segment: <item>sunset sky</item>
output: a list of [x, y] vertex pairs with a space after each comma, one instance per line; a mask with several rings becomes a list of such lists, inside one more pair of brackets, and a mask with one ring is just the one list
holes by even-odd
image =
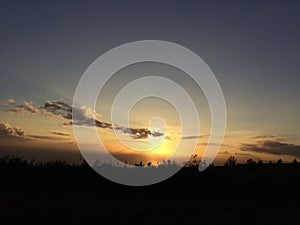
[[[13, 154], [45, 160], [50, 159], [62, 159], [76, 163], [80, 158], [74, 138], [70, 115], [74, 93], [80, 78], [91, 63], [106, 51], [125, 43], [141, 40], [162, 40], [177, 43], [193, 51], [203, 59], [214, 73], [222, 88], [227, 108], [227, 127], [224, 141], [215, 162], [220, 164], [230, 155], [236, 156], [240, 162], [251, 158], [255, 160], [275, 161], [280, 158], [285, 161], [300, 160], [300, 69], [299, 65], [300, 53], [300, 28], [300, 1], [123, 1], [67, 1], [63, 3], [48, 1], [1, 1], [0, 8], [0, 154]], [[156, 162], [163, 159], [172, 152], [179, 142], [185, 142], [187, 147], [192, 140], [197, 140], [196, 154], [201, 155], [205, 149], [210, 132], [210, 113], [207, 101], [200, 88], [183, 72], [169, 65], [148, 62], [129, 66], [119, 71], [109, 80], [99, 97], [95, 112], [85, 107], [78, 109], [85, 119], [95, 119], [102, 123], [97, 128], [99, 135], [109, 150], [120, 160], [136, 162], [141, 160]], [[200, 131], [199, 135], [181, 134], [179, 117], [173, 106], [161, 99], [147, 98], [137, 103], [130, 113], [130, 128], [139, 129], [134, 133], [128, 135], [124, 126], [118, 131], [128, 146], [125, 146], [116, 139], [110, 126], [115, 127], [110, 118], [111, 105], [115, 97], [122, 88], [131, 81], [142, 76], [162, 76], [174, 80], [190, 94], [199, 113]], [[143, 151], [156, 145], [160, 143], [159, 147], [149, 155]], [[156, 117], [162, 117], [166, 126], [164, 131], [159, 120], [150, 120]], [[143, 135], [143, 129], [150, 129], [151, 133]], [[131, 150], [132, 145], [141, 151]]]

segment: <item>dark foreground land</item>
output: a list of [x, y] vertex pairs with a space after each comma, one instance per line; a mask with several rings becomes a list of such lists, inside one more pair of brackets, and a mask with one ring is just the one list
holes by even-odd
[[240, 165], [225, 167], [211, 167], [201, 173], [194, 167], [184, 168], [174, 176], [164, 182], [154, 185], [142, 187], [132, 187], [115, 184], [103, 178], [85, 164], [78, 166], [73, 166], [60, 162], [53, 162], [41, 165], [29, 163], [16, 158], [0, 160], [1, 193], [0, 202], [0, 224], [114, 224], [118, 223], [133, 224], [192, 224], [213, 223], [217, 222], [224, 224], [299, 224], [300, 218], [300, 163], [285, 164]]

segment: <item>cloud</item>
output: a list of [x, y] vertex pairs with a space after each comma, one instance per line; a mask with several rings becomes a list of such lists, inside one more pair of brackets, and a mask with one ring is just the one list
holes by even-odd
[[267, 153], [277, 155], [290, 155], [298, 157], [300, 157], [300, 146], [298, 145], [280, 142], [279, 141], [267, 140], [265, 141], [260, 141], [254, 144], [242, 144], [240, 148], [243, 151], [249, 151], [261, 153]]
[[128, 134], [134, 139], [146, 139], [150, 137], [150, 136], [155, 137], [159, 137], [164, 136], [164, 133], [157, 131], [152, 131], [147, 128], [135, 128], [123, 127], [117, 126], [112, 128], [116, 129], [114, 130], [119, 130], [123, 132], [124, 134]]
[[222, 151], [224, 152], [218, 152], [218, 154], [222, 154], [226, 155], [231, 154], [227, 151]]
[[232, 145], [221, 143], [222, 144], [218, 143], [211, 143], [205, 142], [203, 143], [197, 143], [197, 145], [202, 146], [210, 145], [211, 146], [215, 146], [230, 147], [235, 147]]
[[254, 136], [249, 138], [252, 139], [259, 139], [270, 138], [274, 138], [278, 136], [274, 135], [261, 135], [259, 136]]
[[254, 156], [252, 154], [248, 153], [242, 153], [236, 152], [235, 155], [240, 156]]
[[71, 120], [73, 119], [72, 114], [76, 114], [76, 121], [73, 121], [73, 124], [82, 125], [86, 124], [87, 125], [94, 125], [96, 122], [96, 126], [103, 127], [104, 127], [109, 124], [104, 125], [106, 124], [97, 120], [102, 116], [98, 113], [90, 108], [86, 106], [83, 106], [79, 108], [76, 108], [64, 102], [57, 100], [49, 100], [45, 102], [44, 106], [39, 107], [42, 111], [44, 113], [48, 113], [48, 114], [62, 117], [64, 119]]
[[65, 141], [66, 139], [62, 137], [51, 136], [43, 135], [27, 135], [34, 140], [38, 139], [39, 140], [55, 141]]
[[12, 105], [16, 103], [15, 99], [13, 98], [9, 98], [11, 99], [8, 99], [7, 103], [9, 104], [13, 104]]
[[[69, 104], [59, 100], [48, 100], [42, 106], [36, 107], [30, 102], [25, 102], [21, 105], [11, 108], [9, 108], [5, 111], [16, 113], [30, 112], [31, 113], [41, 113], [45, 114], [59, 117], [68, 121], [61, 124], [64, 126], [72, 125], [91, 126], [95, 126], [100, 128], [109, 129], [114, 129], [122, 131], [125, 134], [129, 134], [134, 139], [146, 139], [150, 137], [148, 136], [157, 137], [164, 136], [164, 133], [157, 131], [152, 131], [147, 128], [135, 128], [115, 126], [108, 122], [100, 121], [102, 115], [93, 110], [87, 106], [83, 106], [79, 108], [69, 105]], [[72, 118], [74, 114], [76, 119]], [[55, 135], [63, 135], [57, 133]]]
[[0, 122], [0, 139], [7, 139], [20, 140], [24, 140], [28, 138], [25, 134], [25, 132], [22, 128], [18, 127], [13, 127], [9, 124], [6, 122]]
[[[61, 101], [54, 100], [52, 101], [47, 101], [43, 107], [40, 107], [47, 112], [57, 116], [61, 116], [63, 118], [71, 121], [63, 123], [64, 126], [69, 125], [96, 126], [100, 128], [121, 130], [125, 134], [129, 134], [134, 139], [146, 139], [150, 136], [157, 137], [165, 135], [161, 132], [155, 131], [151, 131], [146, 128], [134, 128], [115, 126], [108, 122], [101, 121], [97, 118], [103, 116], [90, 108], [85, 106], [79, 107], [81, 108], [76, 108], [68, 104]], [[72, 116], [72, 114], [75, 114], [76, 121]]]
[[33, 106], [32, 102], [30, 102], [24, 101], [22, 105], [19, 105], [13, 108], [9, 108], [6, 110], [7, 112], [20, 113], [28, 112], [31, 113], [38, 113], [39, 111], [39, 109], [34, 106]]
[[44, 106], [40, 106], [39, 108], [41, 109], [43, 113], [47, 113], [50, 115], [60, 116], [61, 117], [65, 119], [72, 119], [72, 106], [71, 106], [68, 104], [61, 101], [55, 100], [49, 100], [45, 102]]
[[199, 135], [197, 136], [187, 136], [180, 138], [184, 140], [192, 139], [195, 139], [207, 137], [210, 135]]
[[91, 118], [96, 120], [102, 117], [102, 115], [98, 113], [94, 110], [93, 110], [90, 108], [86, 106], [82, 106], [81, 108], [80, 106], [80, 110], [83, 115], [87, 118]]
[[[149, 136], [155, 137], [159, 137], [164, 136], [164, 133], [157, 131], [152, 131], [146, 128], [123, 128], [119, 129], [124, 133], [126, 134], [130, 134], [130, 136], [134, 139], [145, 139], [149, 138]], [[116, 129], [118, 130], [119, 128], [117, 127]]]
[[70, 136], [70, 135], [61, 131], [50, 131], [51, 134], [53, 134], [61, 136]]

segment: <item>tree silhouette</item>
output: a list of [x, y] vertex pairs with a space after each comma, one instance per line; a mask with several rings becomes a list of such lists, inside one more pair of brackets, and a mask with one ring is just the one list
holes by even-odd
[[231, 167], [237, 165], [237, 159], [233, 156], [229, 156], [227, 160], [224, 165], [227, 166]]
[[249, 165], [255, 165], [257, 163], [252, 159], [251, 158], [247, 160], [246, 164]]
[[262, 165], [263, 163], [262, 159], [261, 161], [260, 159], [257, 163], [258, 165]]
[[135, 167], [136, 166], [144, 167], [145, 166], [141, 160], [140, 163], [135, 163]]
[[186, 164], [187, 167], [197, 167], [201, 161], [201, 160], [200, 156], [199, 158], [197, 154], [193, 154], [189, 160]]

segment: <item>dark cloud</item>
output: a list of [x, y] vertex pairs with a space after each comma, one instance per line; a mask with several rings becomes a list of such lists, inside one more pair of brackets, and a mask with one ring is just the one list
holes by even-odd
[[[76, 108], [66, 103], [61, 101], [54, 100], [52, 101], [47, 101], [43, 107], [41, 107], [45, 112], [50, 113], [57, 116], [61, 116], [63, 118], [71, 121], [63, 123], [63, 125], [72, 125], [91, 126], [95, 126], [100, 128], [109, 129], [114, 129], [122, 131], [125, 134], [129, 134], [134, 139], [146, 139], [150, 136], [157, 137], [165, 135], [162, 132], [152, 131], [146, 128], [134, 128], [115, 126], [108, 122], [101, 121], [98, 119], [101, 115], [89, 108], [85, 106], [80, 108]], [[76, 121], [73, 117], [72, 119], [72, 114], [75, 114]]]
[[248, 153], [240, 153], [236, 152], [235, 155], [240, 156], [254, 156], [252, 154]]
[[70, 136], [70, 135], [61, 131], [50, 131], [51, 134], [53, 134], [61, 136]]
[[254, 136], [249, 138], [252, 139], [259, 139], [270, 138], [274, 138], [278, 136], [274, 135], [261, 135], [259, 136]]
[[66, 140], [65, 138], [59, 137], [50, 136], [44, 135], [29, 135], [27, 136], [34, 140], [39, 139], [37, 140], [42, 140], [57, 141]]
[[266, 153], [278, 155], [290, 155], [298, 157], [300, 157], [300, 146], [298, 145], [280, 142], [279, 141], [267, 140], [265, 141], [261, 141], [254, 144], [242, 144], [241, 146], [241, 150], [244, 151], [249, 151], [261, 153]]
[[184, 140], [192, 139], [195, 139], [207, 137], [210, 135], [199, 135], [197, 136], [187, 136], [180, 138]]
[[56, 116], [60, 116], [65, 119], [72, 119], [72, 106], [71, 106], [68, 104], [61, 101], [56, 100], [50, 101], [52, 100], [49, 100], [45, 102], [44, 106], [41, 106], [40, 109], [42, 109], [42, 112], [51, 114]]
[[[162, 132], [155, 131], [151, 131], [146, 128], [134, 128], [114, 126], [111, 123], [102, 121], [99, 120], [100, 114], [88, 107], [84, 106], [77, 108], [66, 103], [62, 101], [56, 100], [47, 100], [43, 106], [36, 107], [31, 104], [33, 103], [24, 101], [24, 104], [11, 108], [9, 108], [5, 111], [16, 113], [30, 112], [31, 113], [43, 113], [49, 115], [57, 116], [61, 118], [69, 121], [62, 124], [64, 126], [72, 125], [91, 126], [95, 126], [100, 128], [109, 129], [114, 129], [122, 131], [125, 134], [129, 134], [134, 139], [146, 139], [150, 136], [156, 137], [165, 136]], [[57, 135], [61, 135], [63, 134], [53, 133]], [[72, 118], [74, 114], [76, 119]]]
[[121, 131], [125, 134], [129, 134], [133, 139], [146, 139], [150, 137], [148, 136], [157, 137], [164, 136], [164, 133], [156, 131], [152, 131], [146, 128], [137, 128], [119, 127], [118, 126], [114, 127], [115, 130], [119, 130]]
[[[39, 113], [39, 109], [34, 106], [33, 105], [31, 102], [24, 101], [22, 105], [19, 105], [15, 107], [11, 108], [8, 105], [8, 109], [6, 109], [7, 112], [20, 113], [28, 112], [31, 113]], [[11, 105], [15, 104], [11, 102], [13, 102], [12, 99], [8, 99], [11, 100], [10, 106]]]

